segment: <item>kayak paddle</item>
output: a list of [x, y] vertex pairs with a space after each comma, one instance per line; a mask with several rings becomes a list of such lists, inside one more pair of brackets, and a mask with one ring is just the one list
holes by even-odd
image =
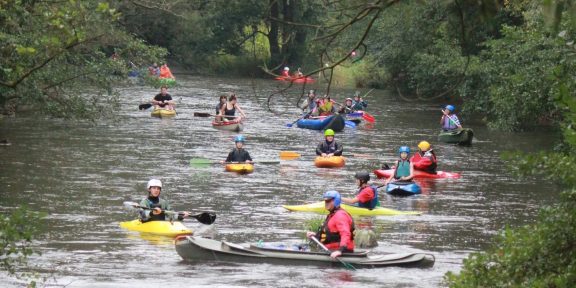
[[[201, 158], [194, 158], [190, 160], [190, 166], [200, 166], [216, 164], [224, 164], [222, 165], [231, 164], [238, 164], [241, 162], [225, 162], [223, 163], [219, 161]], [[251, 163], [244, 163], [247, 164], [279, 164], [280, 162], [281, 161], [269, 160], [264, 160], [262, 161], [254, 161]]]
[[367, 122], [372, 123], [376, 122], [375, 121], [375, 120], [374, 116], [373, 116], [367, 112], [365, 111], [364, 110], [362, 114], [363, 120], [364, 118]]
[[[302, 157], [302, 154], [292, 151], [280, 151], [280, 158], [283, 160], [294, 160], [294, 159]], [[352, 157], [368, 159], [378, 159], [365, 154], [347, 154], [341, 156], [348, 157]], [[317, 155], [304, 155], [307, 156], [319, 156]]]
[[312, 111], [310, 112], [309, 112], [305, 114], [293, 122], [291, 123], [286, 124], [286, 127], [290, 128], [293, 127], [294, 124], [300, 120], [305, 118], [311, 115]]
[[[215, 117], [219, 115], [214, 115], [209, 113], [203, 112], [194, 112], [193, 116], [196, 117]], [[229, 118], [233, 118], [242, 117], [240, 116], [229, 116], [225, 115], [223, 117]]]
[[[212, 212], [204, 212], [196, 214], [192, 214], [192, 212], [187, 212], [190, 214], [188, 217], [194, 218], [203, 224], [209, 225], [215, 222], [216, 216], [216, 214]], [[153, 208], [141, 206], [137, 203], [128, 201], [126, 201], [122, 204], [127, 207], [137, 208], [147, 210], [153, 210]], [[178, 214], [179, 212], [174, 211], [164, 210], [164, 213], [169, 214]]]
[[153, 105], [149, 103], [144, 103], [146, 104], [141, 104], [137, 107], [139, 107], [139, 110], [145, 110], [151, 108]]
[[[337, 256], [336, 258], [339, 262], [343, 264], [346, 269], [355, 271], [357, 270], [352, 264], [345, 262], [339, 258]], [[324, 250], [329, 253], [333, 252], [331, 251], [314, 236], [311, 237], [311, 239], [315, 242]]]

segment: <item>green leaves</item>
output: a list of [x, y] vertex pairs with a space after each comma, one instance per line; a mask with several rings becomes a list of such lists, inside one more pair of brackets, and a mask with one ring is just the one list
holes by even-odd
[[41, 219], [44, 215], [40, 213], [30, 211], [25, 208], [20, 208], [10, 213], [4, 213], [0, 215], [0, 268], [4, 269], [11, 274], [15, 273], [16, 266], [25, 263], [28, 256], [34, 254], [34, 250], [30, 246], [34, 238], [40, 232], [39, 228]]

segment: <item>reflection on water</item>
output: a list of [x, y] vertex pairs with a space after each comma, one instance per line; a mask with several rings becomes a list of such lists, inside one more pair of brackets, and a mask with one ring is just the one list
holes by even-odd
[[[521, 180], [511, 175], [498, 155], [508, 149], [521, 149], [529, 151], [550, 146], [555, 136], [546, 132], [522, 134], [499, 133], [473, 126], [477, 138], [470, 148], [437, 143], [438, 103], [404, 103], [384, 91], [374, 91], [369, 98], [369, 112], [376, 117], [376, 124], [363, 124], [354, 130], [347, 129], [335, 136], [343, 144], [345, 153], [363, 154], [358, 157], [347, 157], [346, 166], [339, 169], [320, 169], [313, 166], [314, 149], [323, 136], [321, 132], [284, 127], [298, 118], [299, 112], [291, 100], [297, 98], [297, 89], [283, 97], [277, 96], [271, 100], [272, 107], [284, 113], [276, 117], [262, 106], [278, 83], [271, 81], [256, 81], [256, 97], [250, 80], [190, 77], [179, 82], [184, 86], [169, 91], [175, 99], [182, 99], [175, 119], [150, 118], [150, 111], [137, 111], [138, 104], [157, 93], [156, 89], [137, 87], [121, 89], [121, 107], [116, 119], [97, 123], [25, 118], [4, 118], [0, 124], [0, 139], [7, 138], [13, 145], [0, 147], [0, 195], [4, 209], [25, 205], [49, 214], [43, 226], [45, 231], [35, 246], [43, 255], [31, 258], [40, 273], [53, 273], [59, 284], [71, 283], [68, 287], [154, 287], [161, 286], [262, 287], [438, 287], [446, 270], [457, 271], [467, 253], [490, 246], [492, 236], [506, 224], [516, 226], [532, 221], [539, 207], [553, 201], [556, 195], [548, 189], [543, 193], [541, 187], [554, 187], [535, 179]], [[350, 197], [356, 192], [353, 176], [356, 171], [371, 171], [395, 160], [398, 147], [407, 144], [414, 149], [420, 140], [430, 141], [438, 154], [440, 170], [463, 173], [461, 179], [420, 180], [424, 194], [410, 197], [390, 197], [381, 191], [382, 206], [400, 210], [423, 211], [423, 216], [366, 217], [356, 219], [358, 226], [376, 231], [379, 243], [375, 253], [428, 251], [436, 256], [436, 266], [424, 269], [389, 268], [351, 272], [336, 267], [321, 269], [316, 267], [233, 263], [184, 263], [176, 253], [169, 239], [160, 239], [123, 231], [117, 223], [134, 218], [134, 213], [119, 209], [124, 201], [138, 201], [146, 195], [145, 183], [152, 177], [159, 177], [164, 183], [162, 194], [176, 210], [215, 211], [219, 217], [214, 225], [206, 226], [190, 219], [185, 224], [196, 232], [235, 243], [280, 242], [299, 241], [306, 222], [319, 215], [287, 212], [280, 205], [319, 201], [324, 190], [335, 189]], [[210, 126], [210, 118], [193, 117], [193, 112], [211, 112], [220, 93], [235, 91], [248, 118], [245, 129], [246, 148], [255, 160], [276, 160], [280, 151], [296, 151], [304, 157], [269, 165], [256, 165], [254, 173], [247, 175], [228, 174], [220, 164], [191, 166], [190, 160], [196, 158], [223, 160], [233, 146], [232, 140], [236, 133], [216, 130]], [[354, 91], [334, 89], [334, 98], [343, 99]], [[7, 279], [11, 286], [22, 286]]]

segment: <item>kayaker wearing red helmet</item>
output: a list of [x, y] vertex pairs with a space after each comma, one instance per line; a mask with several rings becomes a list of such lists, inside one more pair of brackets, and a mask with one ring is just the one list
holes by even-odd
[[376, 186], [370, 186], [368, 183], [370, 179], [370, 174], [367, 172], [357, 172], [355, 175], [356, 183], [359, 188], [357, 195], [353, 198], [346, 198], [342, 197], [342, 202], [352, 205], [356, 205], [363, 208], [372, 209], [379, 205], [378, 197], [377, 188]]
[[334, 251], [329, 255], [333, 258], [341, 256], [343, 252], [353, 252], [354, 248], [353, 233], [355, 229], [353, 220], [349, 213], [340, 208], [341, 198], [339, 192], [332, 190], [324, 193], [323, 197], [325, 204], [325, 209], [330, 212], [318, 232], [307, 231], [307, 238], [315, 237], [329, 249]]
[[437, 162], [436, 156], [429, 142], [425, 141], [421, 141], [418, 145], [419, 151], [410, 158], [410, 162], [413, 163], [414, 169], [426, 172], [432, 174], [436, 174]]
[[334, 138], [335, 132], [331, 129], [327, 129], [324, 134], [325, 136], [325, 140], [324, 140], [317, 146], [316, 150], [316, 154], [319, 156], [327, 157], [334, 156], [342, 156], [343, 146], [336, 142]]
[[148, 193], [148, 197], [144, 199], [140, 202], [140, 206], [145, 207], [151, 208], [151, 210], [145, 209], [140, 209], [140, 218], [142, 222], [155, 221], [165, 221], [167, 217], [171, 220], [175, 220], [182, 221], [185, 217], [189, 216], [189, 212], [182, 212], [175, 214], [166, 215], [164, 211], [171, 210], [170, 204], [165, 199], [160, 199], [160, 195], [162, 187], [162, 182], [157, 179], [150, 179], [147, 185]]

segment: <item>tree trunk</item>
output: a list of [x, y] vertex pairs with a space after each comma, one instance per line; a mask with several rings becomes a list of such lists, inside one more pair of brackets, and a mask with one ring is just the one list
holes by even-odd
[[279, 13], [278, 0], [270, 0], [270, 17], [272, 18], [270, 21], [270, 30], [268, 34], [269, 46], [271, 59], [270, 57], [270, 66], [274, 67], [281, 64], [280, 62], [282, 61], [280, 53], [279, 41], [278, 37], [279, 33], [279, 27], [278, 22], [274, 19], [279, 19]]

